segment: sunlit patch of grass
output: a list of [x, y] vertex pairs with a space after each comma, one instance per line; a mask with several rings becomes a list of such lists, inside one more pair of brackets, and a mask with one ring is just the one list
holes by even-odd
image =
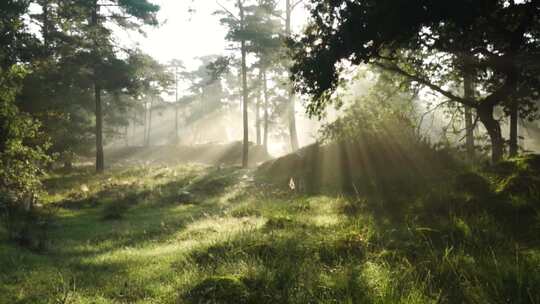
[[[484, 182], [493, 182], [480, 176], [468, 176], [478, 184], [465, 194], [447, 184], [410, 200], [397, 193], [381, 197], [351, 197], [324, 195], [311, 196], [267, 189], [251, 181], [248, 171], [232, 168], [217, 169], [203, 166], [180, 165], [175, 167], [149, 166], [131, 169], [116, 168], [102, 177], [96, 177], [89, 171], [77, 169], [68, 176], [57, 176], [50, 183], [49, 203], [59, 206], [57, 218], [51, 232], [52, 250], [40, 255], [13, 246], [0, 237], [0, 303], [53, 303], [65, 298], [74, 303], [196, 303], [220, 298], [225, 303], [353, 303], [446, 303], [514, 301], [524, 303], [540, 303], [540, 293], [534, 288], [540, 284], [538, 237], [530, 233], [524, 234], [516, 227], [516, 208], [504, 198], [486, 190]], [[103, 220], [105, 210], [127, 198], [130, 203], [118, 220]], [[79, 193], [82, 183], [92, 190], [84, 197], [69, 197], [70, 193]], [[540, 226], [537, 213], [533, 213], [529, 228]], [[197, 201], [190, 202], [177, 195], [184, 190]], [[499, 208], [515, 212], [494, 212]], [[80, 208], [72, 206], [81, 201]], [[98, 203], [89, 203], [88, 197]]]

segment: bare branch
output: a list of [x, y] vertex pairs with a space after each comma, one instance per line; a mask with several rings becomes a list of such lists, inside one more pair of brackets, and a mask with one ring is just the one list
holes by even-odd
[[295, 7], [303, 2], [305, 0], [298, 0], [297, 2], [291, 5], [291, 10], [294, 10]]
[[216, 1], [216, 4], [222, 8], [226, 13], [228, 13], [231, 17], [240, 22], [241, 20], [237, 17], [228, 9], [226, 7], [219, 3], [219, 1]]
[[386, 65], [379, 62], [373, 62], [372, 64], [383, 69], [393, 72], [406, 77], [428, 87], [434, 91], [450, 99], [473, 108], [478, 107], [474, 101], [457, 96], [450, 92], [441, 88], [440, 86], [436, 85], [420, 76], [410, 74], [400, 68], [394, 64], [390, 65]]

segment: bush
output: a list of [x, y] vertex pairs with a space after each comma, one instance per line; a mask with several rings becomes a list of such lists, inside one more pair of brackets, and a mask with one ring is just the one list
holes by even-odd
[[467, 172], [459, 174], [455, 177], [454, 181], [454, 185], [457, 190], [476, 197], [489, 197], [492, 193], [490, 184], [488, 180], [481, 175], [473, 172]]
[[20, 111], [15, 104], [15, 97], [20, 89], [20, 84], [25, 74], [24, 68], [16, 66], [7, 71], [0, 69], [0, 186], [2, 213], [3, 222], [10, 236], [21, 244], [33, 247], [35, 225], [40, 225], [41, 217], [35, 213], [34, 206], [39, 199], [42, 188], [40, 180], [42, 169], [50, 160], [45, 151], [49, 145], [41, 131], [41, 125], [28, 114]]
[[498, 188], [499, 192], [507, 195], [526, 196], [524, 197], [536, 198], [540, 196], [540, 177], [527, 174], [525, 173], [519, 172], [502, 180]]
[[5, 228], [8, 234], [8, 238], [21, 246], [31, 250], [41, 252], [47, 250], [49, 239], [48, 234], [54, 215], [54, 211], [52, 208], [34, 207], [28, 210], [21, 204], [15, 201], [10, 201], [5, 197], [0, 200], [0, 217]]

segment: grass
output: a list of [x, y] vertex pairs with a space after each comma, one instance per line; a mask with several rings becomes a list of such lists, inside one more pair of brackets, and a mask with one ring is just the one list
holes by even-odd
[[[69, 174], [50, 175], [45, 182], [49, 193], [45, 200], [47, 206], [55, 206], [57, 212], [49, 234], [51, 240], [45, 253], [36, 253], [17, 246], [7, 240], [4, 231], [0, 231], [0, 303], [540, 303], [540, 213], [534, 197], [508, 194], [507, 178], [488, 174], [467, 174], [447, 183], [431, 187], [418, 196], [352, 197], [333, 195], [303, 195], [253, 181], [251, 172], [232, 167], [223, 169], [192, 165], [118, 168], [99, 176], [93, 175], [90, 168], [80, 168]], [[458, 182], [464, 180], [469, 187], [462, 191]]]

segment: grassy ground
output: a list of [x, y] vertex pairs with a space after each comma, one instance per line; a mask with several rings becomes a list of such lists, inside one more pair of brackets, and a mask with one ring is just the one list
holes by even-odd
[[223, 169], [191, 165], [181, 165], [174, 167], [155, 167], [118, 168], [100, 176], [93, 175], [91, 168], [79, 168], [71, 173], [51, 175], [45, 182], [48, 192], [45, 205], [57, 210], [48, 235], [49, 243], [45, 252], [36, 252], [16, 246], [0, 231], [0, 303], [540, 303], [540, 223], [536, 203], [503, 193], [510, 182], [470, 175], [459, 179], [470, 179], [469, 188], [450, 182], [446, 185], [426, 186], [421, 195], [401, 197], [300, 195], [284, 189], [254, 182], [252, 172], [234, 168]]

